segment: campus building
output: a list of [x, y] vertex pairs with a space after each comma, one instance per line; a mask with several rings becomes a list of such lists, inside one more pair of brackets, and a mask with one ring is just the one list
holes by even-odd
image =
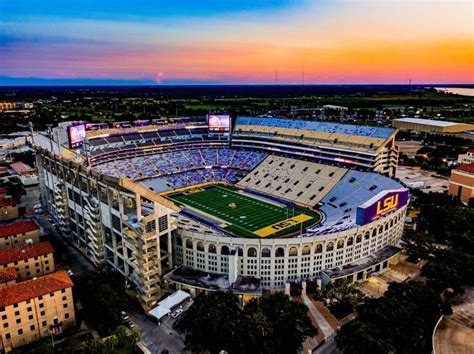
[[471, 198], [474, 198], [474, 162], [469, 164], [461, 165], [452, 170], [448, 190], [449, 194], [460, 199], [463, 203], [468, 203]]
[[0, 287], [0, 349], [8, 351], [33, 342], [45, 337], [60, 333], [67, 328], [75, 325], [75, 316], [72, 290], [73, 284], [66, 271], [59, 271], [41, 277], [28, 280], [5, 287]]
[[[393, 178], [397, 163], [398, 151], [395, 145], [396, 129], [300, 121], [286, 119], [241, 117], [237, 119], [233, 132], [215, 132], [204, 122], [182, 121], [167, 125], [105, 129], [87, 132], [87, 139], [81, 148], [71, 149], [62, 125], [49, 137], [40, 133], [34, 135], [32, 145], [38, 151], [37, 162], [43, 203], [57, 220], [62, 233], [83, 250], [96, 265], [113, 269], [121, 274], [137, 295], [145, 309], [154, 308], [163, 291], [170, 287], [197, 291], [230, 290], [244, 297], [258, 295], [264, 289], [284, 289], [286, 282], [320, 278], [324, 270], [338, 268], [350, 269], [352, 263], [365, 259], [369, 268], [372, 254], [394, 256], [392, 252], [382, 253], [384, 248], [396, 246], [401, 238], [408, 200], [408, 189]], [[385, 259], [381, 255], [372, 261], [384, 264]]]
[[21, 221], [5, 225], [0, 225], [0, 250], [5, 249], [9, 249], [17, 247], [21, 247], [27, 244], [39, 243], [39, 228], [37, 224], [33, 221]]
[[53, 255], [54, 250], [50, 242], [46, 241], [30, 245], [26, 245], [21, 247], [9, 248], [4, 250], [0, 250], [0, 270], [15, 269], [18, 280], [27, 279], [44, 275], [55, 271], [55, 267]]
[[450, 134], [463, 133], [469, 131], [474, 131], [474, 125], [470, 124], [460, 123], [447, 121], [426, 119], [418, 118], [401, 118], [392, 120], [393, 127], [397, 128], [401, 130], [406, 130], [418, 132], [423, 133], [446, 134]]

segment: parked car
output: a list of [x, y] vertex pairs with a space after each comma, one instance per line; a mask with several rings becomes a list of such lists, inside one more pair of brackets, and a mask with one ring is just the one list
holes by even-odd
[[122, 311], [121, 312], [121, 318], [123, 322], [130, 321], [130, 317], [129, 316], [126, 312]]
[[175, 319], [179, 317], [184, 311], [183, 309], [179, 309], [175, 311], [176, 312], [171, 313], [171, 318]]

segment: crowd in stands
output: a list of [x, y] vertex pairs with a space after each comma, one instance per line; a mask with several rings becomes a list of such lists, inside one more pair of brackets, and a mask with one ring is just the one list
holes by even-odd
[[305, 161], [298, 160], [290, 158], [272, 155], [267, 157], [259, 166], [238, 183], [239, 186], [252, 189], [281, 198], [293, 201], [310, 206], [315, 206], [337, 183], [347, 170], [344, 168]]
[[251, 170], [265, 158], [266, 154], [262, 152], [254, 152], [234, 150], [225, 148], [220, 149], [214, 148], [184, 150], [164, 152], [159, 154], [148, 155], [124, 159], [115, 160], [95, 165], [94, 170], [100, 173], [115, 177], [122, 176], [132, 180], [136, 180], [182, 173], [190, 170], [214, 167], [227, 167], [244, 170]]

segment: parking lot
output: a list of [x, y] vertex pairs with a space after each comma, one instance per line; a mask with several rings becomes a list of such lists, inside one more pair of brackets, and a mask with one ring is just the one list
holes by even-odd
[[[158, 321], [146, 315], [139, 309], [127, 309], [127, 312], [131, 319], [135, 324], [141, 335], [141, 340], [152, 354], [158, 354], [165, 350], [167, 350], [170, 354], [179, 353], [188, 353], [184, 349], [184, 335], [173, 328], [173, 324], [178, 320], [174, 319], [169, 316], [166, 316], [161, 319], [161, 324], [158, 324]], [[184, 311], [188, 309], [192, 302], [190, 300], [182, 305]]]
[[447, 191], [449, 183], [449, 178], [438, 174], [432, 171], [423, 170], [418, 167], [402, 166], [397, 167], [396, 177], [398, 178], [405, 184], [409, 185], [412, 183], [421, 182], [425, 185], [420, 189], [424, 192], [442, 192]]

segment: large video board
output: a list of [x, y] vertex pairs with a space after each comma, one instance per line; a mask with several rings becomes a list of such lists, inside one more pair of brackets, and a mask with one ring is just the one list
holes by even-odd
[[230, 115], [220, 115], [208, 114], [207, 117], [208, 123], [208, 127], [210, 132], [228, 132], [230, 131], [231, 121]]
[[86, 129], [84, 124], [77, 124], [79, 125], [74, 125], [67, 128], [68, 132], [69, 148], [74, 149], [78, 148], [82, 146], [86, 137]]
[[357, 225], [364, 225], [372, 222], [382, 217], [403, 207], [408, 204], [409, 196], [409, 190], [401, 189], [399, 190], [385, 191], [381, 192], [357, 208], [356, 221]]

